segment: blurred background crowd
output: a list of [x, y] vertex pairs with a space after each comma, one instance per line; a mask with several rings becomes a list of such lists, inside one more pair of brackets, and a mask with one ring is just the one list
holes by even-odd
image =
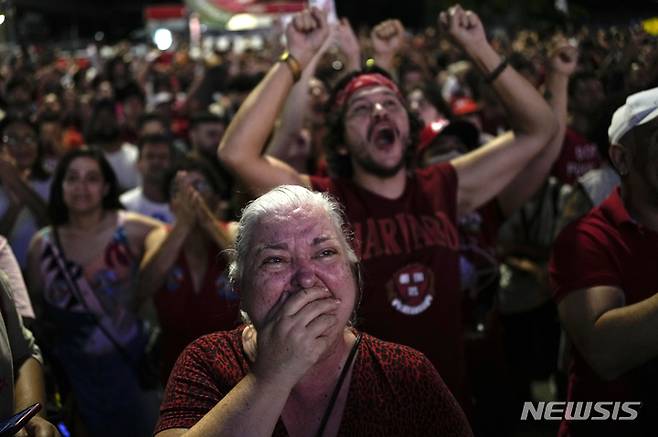
[[[182, 348], [197, 336], [240, 323], [236, 298], [225, 277], [226, 262], [217, 254], [231, 245], [231, 228], [249, 197], [217, 156], [217, 146], [238, 108], [284, 50], [283, 31], [287, 16], [302, 6], [296, 2], [272, 2], [262, 7], [272, 12], [265, 17], [253, 13], [259, 2], [250, 2], [241, 16], [219, 2], [190, 1], [179, 5], [140, 5], [141, 32], [130, 29], [131, 13], [122, 21], [115, 11], [89, 10], [91, 3], [61, 2], [62, 9], [79, 7], [78, 22], [38, 2], [5, 2], [4, 42], [0, 59], [0, 232], [16, 259], [12, 283], [26, 282], [28, 286], [15, 286], [17, 310], [35, 334], [45, 360], [48, 415], [63, 434], [86, 435], [98, 415], [115, 415], [112, 405], [95, 405], [99, 380], [129, 378], [111, 366], [144, 367], [144, 358], [154, 359], [155, 377], [141, 393], [122, 392], [120, 383], [111, 397], [139, 397], [139, 405], [153, 404], [143, 393], [152, 393], [155, 399]], [[517, 423], [520, 401], [565, 399], [567, 350], [549, 290], [547, 264], [553, 238], [564, 225], [601, 201], [618, 182], [607, 161], [607, 128], [612, 113], [631, 92], [658, 86], [658, 6], [633, 8], [592, 11], [587, 3], [549, 3], [495, 2], [473, 6], [487, 26], [489, 41], [528, 81], [543, 92], [555, 41], [577, 48], [578, 62], [569, 78], [567, 128], [559, 157], [555, 161], [549, 179], [532, 201], [505, 222], [486, 230], [477, 223], [459, 223], [476, 235], [462, 242], [472, 273], [462, 277], [465, 342], [470, 365], [470, 384], [479, 389], [476, 401], [491, 408], [479, 418], [481, 435], [554, 435], [551, 423], [531, 426]], [[435, 28], [436, 12], [443, 7], [425, 2], [385, 2], [337, 2], [335, 14], [353, 21], [337, 21], [333, 38], [306, 81], [307, 86], [291, 107], [285, 107], [268, 150], [305, 174], [326, 175], [328, 171], [322, 145], [327, 129], [325, 106], [332, 86], [345, 74], [373, 60], [393, 74], [410, 106], [425, 123], [417, 151], [429, 164], [435, 156], [425, 153], [433, 139], [450, 129], [470, 151], [510, 128], [502, 106], [473, 64]], [[99, 351], [82, 347], [89, 332], [103, 327], [103, 320], [77, 320], [58, 310], [77, 305], [88, 306], [86, 288], [121, 296], [122, 307], [107, 311], [139, 331], [112, 332], [123, 346], [123, 336], [135, 338], [134, 351], [118, 346], [117, 362], [90, 369], [85, 359]], [[370, 33], [380, 20], [398, 18], [404, 26], [387, 59], [376, 59], [378, 41]], [[111, 183], [113, 197], [73, 187], [77, 183], [94, 184], [94, 177]], [[78, 263], [81, 277], [61, 277], [49, 263]], [[76, 302], [57, 303], [57, 283], [69, 288], [76, 287]], [[507, 394], [487, 385], [502, 374], [509, 382]], [[177, 290], [190, 290], [195, 299], [181, 298]], [[134, 7], [116, 1], [118, 9], [134, 12]], [[489, 425], [505, 421], [502, 434]], [[119, 218], [105, 227], [108, 212]], [[148, 423], [149, 412], [138, 419]], [[180, 231], [178, 241], [168, 235]]]

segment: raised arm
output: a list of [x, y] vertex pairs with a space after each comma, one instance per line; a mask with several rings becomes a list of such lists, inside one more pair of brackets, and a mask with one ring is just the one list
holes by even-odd
[[[490, 80], [494, 89], [507, 112], [514, 135], [509, 134], [498, 138], [483, 147], [452, 161], [458, 176], [457, 200], [458, 204], [458, 214], [462, 215], [476, 209], [500, 193], [536, 154], [537, 155], [555, 134], [556, 124], [555, 118], [550, 108], [535, 88], [511, 67], [501, 63], [502, 59], [494, 50], [486, 39], [484, 29], [477, 15], [470, 11], [465, 11], [458, 5], [440, 14], [439, 21], [441, 26]], [[499, 73], [494, 79], [491, 73]]]
[[183, 175], [176, 174], [176, 183], [177, 189], [172, 198], [172, 209], [176, 217], [176, 221], [170, 231], [163, 226], [151, 231], [146, 238], [144, 244], [144, 254], [140, 266], [138, 280], [138, 285], [135, 289], [134, 303], [137, 309], [156, 293], [164, 283], [168, 272], [177, 259], [185, 241], [197, 221], [196, 213], [193, 207], [193, 199], [200, 196], [191, 186], [185, 184]]
[[297, 184], [310, 186], [309, 179], [281, 161], [262, 154], [263, 149], [277, 117], [293, 85], [297, 68], [303, 69], [307, 67], [313, 56], [322, 46], [329, 34], [326, 18], [318, 9], [314, 8], [296, 15], [286, 29], [287, 49], [294, 59], [287, 62], [277, 62], [270, 70], [264, 79], [247, 98], [226, 131], [218, 150], [219, 158], [235, 173], [240, 177], [252, 194], [259, 195], [280, 184]]
[[235, 239], [235, 233], [237, 229], [237, 222], [222, 223], [203, 200], [200, 196], [195, 202], [196, 203], [195, 210], [197, 214], [198, 223], [212, 241], [222, 250], [228, 249], [232, 247]]
[[347, 18], [341, 18], [339, 22], [336, 25], [334, 31], [334, 38], [338, 46], [345, 57], [346, 63], [345, 68], [346, 72], [358, 70], [361, 68], [361, 49], [359, 41], [353, 30], [349, 21]]
[[278, 120], [276, 129], [266, 150], [266, 154], [287, 163], [301, 173], [305, 173], [309, 156], [312, 151], [309, 142], [303, 150], [294, 143], [296, 136], [304, 125], [304, 120], [310, 99], [309, 92], [310, 82], [314, 75], [319, 61], [331, 44], [336, 44], [345, 56], [345, 71], [350, 72], [360, 69], [361, 59], [361, 52], [358, 40], [346, 18], [342, 18], [331, 30], [331, 34], [303, 71], [300, 80], [293, 86]]
[[404, 28], [401, 22], [396, 19], [389, 19], [380, 23], [373, 28], [370, 35], [373, 48], [373, 55], [376, 65], [384, 69], [394, 77], [397, 77], [397, 72], [395, 68], [395, 56], [400, 51], [404, 44]]
[[554, 135], [539, 154], [535, 156], [500, 194], [498, 198], [499, 205], [506, 216], [510, 215], [536, 193], [539, 188], [544, 184], [555, 161], [559, 156], [564, 140], [567, 122], [567, 107], [569, 78], [575, 70], [577, 65], [578, 52], [577, 48], [564, 39], [565, 38], [555, 39], [554, 48], [550, 54], [545, 89], [546, 99], [557, 119], [558, 127]]
[[605, 380], [612, 380], [626, 372], [641, 365], [658, 356], [658, 344], [654, 336], [658, 329], [658, 293], [643, 301], [625, 307], [624, 293], [620, 288], [609, 286], [598, 286], [572, 292], [559, 303], [558, 308], [560, 319], [575, 346], [598, 375]]
[[276, 128], [265, 152], [271, 157], [286, 162], [299, 173], [304, 173], [306, 169], [306, 163], [310, 152], [310, 148], [302, 150], [295, 146], [291, 147], [296, 136], [303, 127], [304, 118], [309, 104], [309, 82], [313, 77], [319, 61], [327, 49], [332, 37], [326, 39], [323, 45], [303, 70], [300, 78], [293, 86], [286, 99], [285, 104], [276, 123]]

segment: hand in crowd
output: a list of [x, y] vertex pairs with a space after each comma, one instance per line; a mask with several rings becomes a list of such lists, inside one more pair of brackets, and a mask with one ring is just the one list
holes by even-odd
[[348, 19], [342, 17], [334, 29], [334, 39], [340, 49], [346, 57], [348, 65], [347, 64], [348, 69], [353, 70], [359, 69], [361, 61], [361, 51], [359, 42], [354, 32]]
[[400, 20], [394, 19], [390, 19], [382, 22], [375, 26], [371, 32], [371, 39], [375, 56], [378, 57], [392, 57], [403, 47], [405, 34], [404, 28]]
[[218, 219], [214, 211], [212, 211], [201, 195], [195, 190], [195, 192], [191, 199], [192, 208], [196, 214], [197, 223], [205, 230], [212, 233], [217, 226], [219, 226]]
[[262, 326], [258, 329], [256, 357], [253, 374], [266, 380], [275, 381], [292, 387], [321, 356], [330, 345], [327, 337], [322, 334], [335, 327], [337, 320], [334, 312], [339, 304], [325, 287], [311, 287], [292, 294], [283, 292], [276, 304], [272, 307], [266, 316]]
[[570, 42], [565, 37], [557, 37], [553, 43], [553, 48], [549, 55], [550, 68], [553, 72], [569, 76], [575, 72], [578, 64], [578, 48]]
[[34, 416], [25, 426], [25, 427], [15, 434], [15, 437], [60, 437], [60, 434], [57, 429], [53, 424], [42, 418], [38, 416]]
[[316, 8], [312, 8], [295, 15], [286, 30], [287, 48], [291, 55], [295, 57], [303, 68], [308, 64], [313, 57], [321, 48], [329, 36], [329, 28], [326, 17], [326, 13]]
[[200, 196], [191, 184], [187, 176], [187, 172], [183, 171], [179, 171], [176, 175], [174, 182], [174, 192], [172, 198], [172, 210], [176, 216], [176, 222], [183, 225], [193, 226], [196, 223], [197, 215], [194, 208], [196, 201], [195, 199]]
[[456, 5], [440, 13], [439, 18], [439, 26], [454, 42], [467, 51], [471, 48], [475, 48], [487, 43], [484, 27], [477, 14], [469, 10], [464, 10], [460, 5]]
[[199, 191], [191, 182], [186, 171], [179, 171], [176, 175], [174, 183], [175, 188], [172, 200], [172, 208], [177, 220], [180, 224], [192, 227], [197, 224], [206, 230], [212, 233], [215, 227], [218, 226], [218, 218], [208, 205]]

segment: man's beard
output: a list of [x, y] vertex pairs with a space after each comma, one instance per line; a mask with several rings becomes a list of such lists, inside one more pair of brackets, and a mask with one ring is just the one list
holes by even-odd
[[406, 154], [403, 154], [400, 159], [398, 163], [393, 166], [389, 167], [385, 167], [377, 163], [369, 157], [355, 157], [355, 164], [359, 166], [364, 169], [368, 173], [374, 175], [380, 178], [389, 178], [394, 176], [404, 167], [405, 163]]
[[366, 156], [359, 156], [353, 153], [354, 164], [364, 169], [368, 173], [383, 179], [393, 177], [406, 165], [409, 144], [409, 139], [404, 137], [400, 139], [401, 143], [406, 145], [398, 162], [392, 166], [383, 166], [374, 161], [370, 155]]

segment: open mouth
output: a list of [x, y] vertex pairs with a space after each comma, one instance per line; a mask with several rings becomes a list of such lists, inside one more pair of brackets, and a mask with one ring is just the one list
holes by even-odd
[[371, 142], [378, 147], [387, 147], [393, 144], [397, 137], [397, 133], [393, 126], [387, 124], [376, 126], [371, 129], [370, 138]]

